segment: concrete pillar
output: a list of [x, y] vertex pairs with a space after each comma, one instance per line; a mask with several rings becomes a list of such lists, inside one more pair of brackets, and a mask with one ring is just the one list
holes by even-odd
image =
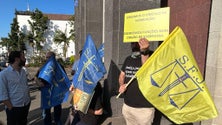
[[207, 85], [215, 103], [219, 113], [219, 115], [217, 118], [210, 120], [201, 122], [201, 125], [221, 125], [222, 121], [222, 114], [221, 116], [222, 110], [221, 106], [222, 104], [222, 78], [222, 52], [222, 10], [221, 5], [222, 7], [222, 1], [220, 0], [214, 0], [212, 1], [210, 25], [207, 53], [206, 72], [206, 76], [205, 78]]

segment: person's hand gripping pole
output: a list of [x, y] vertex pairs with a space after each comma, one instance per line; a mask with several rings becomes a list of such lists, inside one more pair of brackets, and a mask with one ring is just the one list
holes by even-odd
[[[136, 77], [135, 74], [125, 86], [124, 86], [125, 88], [125, 90]], [[124, 92], [119, 92], [119, 94], [115, 97], [117, 98], [121, 97], [119, 96]]]

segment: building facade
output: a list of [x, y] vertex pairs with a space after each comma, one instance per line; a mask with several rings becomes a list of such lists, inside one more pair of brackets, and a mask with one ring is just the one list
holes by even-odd
[[[63, 43], [61, 44], [56, 44], [53, 40], [54, 36], [56, 31], [59, 30], [66, 34], [68, 38], [70, 35], [70, 30], [73, 29], [69, 22], [72, 15], [53, 14], [45, 14], [43, 13], [44, 16], [48, 17], [48, 28], [45, 35], [46, 41], [43, 46], [43, 50], [48, 51], [52, 51], [56, 52], [57, 55], [65, 60], [65, 59], [63, 56]], [[30, 14], [26, 13], [26, 11], [18, 11], [16, 17], [21, 31], [24, 33], [28, 34], [29, 31], [30, 33], [31, 28], [29, 23], [28, 20], [32, 21]], [[66, 55], [66, 57], [69, 57], [75, 55], [75, 45], [73, 40], [70, 40], [69, 46]], [[26, 43], [26, 55], [28, 59], [34, 55], [33, 47], [30, 45], [28, 41]]]

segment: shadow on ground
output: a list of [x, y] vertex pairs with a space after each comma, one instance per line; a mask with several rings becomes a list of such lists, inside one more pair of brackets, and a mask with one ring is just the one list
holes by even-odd
[[[28, 113], [30, 114], [28, 118], [29, 124], [30, 125], [43, 125], [42, 112], [43, 111], [39, 108], [34, 110], [33, 110]], [[69, 108], [63, 108], [62, 113], [62, 115], [61, 119], [64, 124], [67, 118], [67, 115], [69, 111]], [[53, 117], [53, 113], [52, 111], [52, 115]]]
[[[36, 105], [38, 106], [34, 106], [33, 108], [30, 108], [28, 119], [28, 121], [29, 125], [41, 125], [45, 124], [43, 123], [42, 114], [42, 109], [40, 107], [40, 103], [37, 101], [35, 100], [39, 100], [40, 102], [39, 95], [40, 94], [33, 94], [33, 95], [31, 94], [32, 106], [35, 105]], [[66, 105], [62, 105], [62, 112], [61, 119], [64, 124], [68, 116], [69, 112], [69, 107]], [[34, 84], [29, 84], [30, 90], [31, 93], [36, 93], [37, 92], [39, 91], [38, 86], [37, 86]], [[52, 120], [53, 118], [53, 108], [51, 108], [52, 116]], [[38, 103], [39, 104], [34, 104], [34, 103]]]

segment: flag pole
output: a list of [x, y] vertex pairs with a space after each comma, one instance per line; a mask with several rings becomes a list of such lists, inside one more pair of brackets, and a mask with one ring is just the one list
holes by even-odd
[[[133, 80], [137, 77], [136, 76], [135, 74], [126, 85], [125, 88], [127, 88], [132, 81]], [[116, 98], [118, 99], [119, 97], [122, 93], [119, 93]]]

